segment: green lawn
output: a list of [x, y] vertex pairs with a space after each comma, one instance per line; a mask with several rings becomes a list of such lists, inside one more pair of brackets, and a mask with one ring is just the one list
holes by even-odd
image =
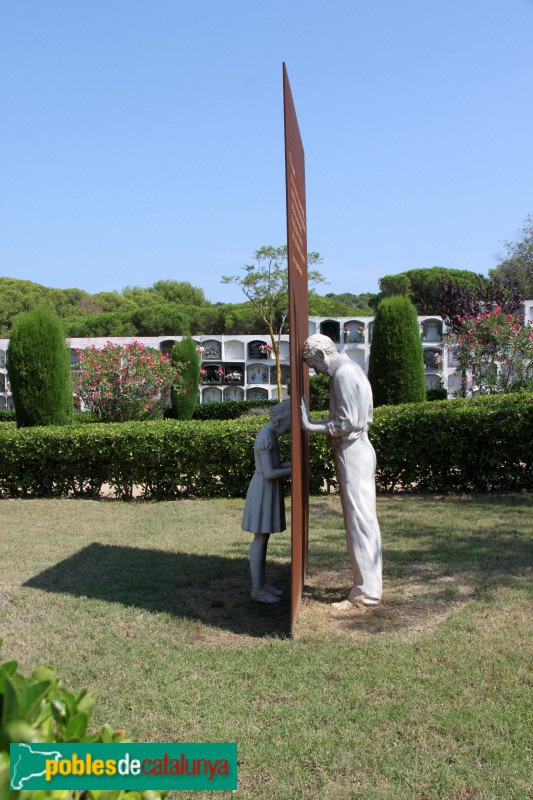
[[[251, 604], [248, 598], [248, 535], [240, 530], [243, 501], [181, 501], [155, 504], [73, 500], [1, 500], [2, 544], [0, 563], [0, 635], [4, 640], [2, 659], [17, 658], [24, 673], [45, 662], [55, 665], [67, 688], [77, 692], [86, 686], [98, 697], [95, 725], [109, 722], [137, 741], [239, 741], [239, 798], [407, 800], [497, 800], [530, 798], [531, 752], [531, 688], [527, 672], [529, 639], [532, 506], [530, 495], [456, 498], [396, 497], [379, 499], [378, 512], [384, 539], [385, 603], [375, 612], [332, 615], [330, 601], [341, 598], [351, 584], [339, 501], [335, 496], [311, 499], [310, 571], [295, 639], [287, 638], [288, 603], [275, 608]], [[289, 586], [289, 535], [280, 533], [271, 538], [269, 579]], [[176, 794], [201, 800], [202, 792]]]

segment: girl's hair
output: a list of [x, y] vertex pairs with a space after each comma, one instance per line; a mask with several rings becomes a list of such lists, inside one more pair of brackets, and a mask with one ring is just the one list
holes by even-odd
[[276, 425], [283, 417], [290, 415], [290, 400], [285, 400], [271, 407], [269, 411], [270, 420]]

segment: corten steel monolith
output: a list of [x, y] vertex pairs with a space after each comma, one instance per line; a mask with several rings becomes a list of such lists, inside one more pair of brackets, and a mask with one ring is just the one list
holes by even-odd
[[307, 564], [309, 501], [308, 489], [309, 480], [308, 435], [302, 430], [300, 412], [301, 397], [309, 395], [308, 369], [304, 369], [302, 354], [303, 344], [308, 335], [308, 295], [305, 173], [304, 152], [286, 68], [283, 63], [285, 150], [289, 301], [291, 416], [291, 453], [292, 475], [291, 516], [291, 634], [294, 628], [302, 594]]

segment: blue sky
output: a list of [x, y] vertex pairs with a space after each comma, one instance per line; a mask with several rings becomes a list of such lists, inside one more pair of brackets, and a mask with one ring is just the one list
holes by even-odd
[[219, 283], [221, 275], [236, 273], [258, 247], [286, 240], [282, 100], [282, 61], [287, 63], [306, 156], [308, 248], [320, 251], [329, 285], [320, 291], [378, 291], [378, 277], [411, 268], [439, 265], [487, 273], [504, 239], [513, 239], [527, 214], [533, 212], [533, 102], [533, 0], [329, 0], [272, 0], [262, 4], [247, 0], [77, 0], [5, 0], [0, 5], [0, 275], [28, 279], [59, 288], [75, 286], [92, 292], [150, 285], [157, 279], [187, 280], [204, 289], [209, 300], [241, 301], [239, 289]]

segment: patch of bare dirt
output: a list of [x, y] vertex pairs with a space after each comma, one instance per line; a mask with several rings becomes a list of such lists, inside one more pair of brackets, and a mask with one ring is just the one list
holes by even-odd
[[450, 615], [455, 613], [474, 596], [474, 586], [462, 576], [449, 576], [430, 564], [420, 565], [412, 564], [408, 573], [399, 578], [386, 579], [383, 601], [379, 607], [372, 609], [361, 609], [354, 606], [346, 611], [335, 611], [330, 604], [347, 597], [351, 585], [349, 573], [345, 576], [336, 571], [323, 571], [311, 572], [307, 578], [296, 634], [299, 639], [316, 639], [328, 635], [349, 636], [355, 639], [378, 635], [393, 634], [397, 637], [404, 638], [420, 635], [432, 630]]
[[[361, 609], [353, 607], [343, 612], [334, 611], [330, 604], [346, 597], [351, 587], [350, 573], [331, 570], [311, 571], [307, 578], [295, 635], [301, 641], [311, 641], [334, 636], [358, 640], [379, 635], [387, 635], [402, 639], [419, 636], [436, 628], [442, 621], [462, 608], [474, 595], [474, 586], [462, 576], [449, 575], [433, 565], [412, 564], [400, 577], [390, 577], [386, 580], [384, 600], [376, 609]], [[243, 572], [215, 579], [200, 586], [184, 587], [177, 590], [188, 617], [194, 622], [189, 633], [189, 644], [201, 647], [240, 647], [244, 645], [257, 646], [268, 643], [273, 638], [286, 638], [289, 634], [289, 577], [288, 564], [276, 566], [277, 574], [269, 575], [269, 580], [286, 590], [282, 601], [274, 606], [252, 603], [249, 596], [249, 574]]]
[[187, 616], [197, 621], [189, 637], [189, 644], [208, 647], [241, 647], [245, 645], [259, 645], [266, 644], [274, 638], [286, 638], [290, 633], [289, 578], [289, 564], [281, 564], [272, 569], [267, 579], [285, 591], [280, 603], [270, 605], [255, 603], [250, 600], [250, 579], [248, 570], [209, 581], [202, 585], [184, 587], [177, 590], [180, 599], [186, 609]]
[[[110, 484], [106, 483], [102, 485], [99, 496], [104, 499], [116, 499], [116, 495], [114, 490]], [[134, 485], [132, 489], [132, 497], [134, 498], [143, 497], [143, 488], [139, 485]]]

